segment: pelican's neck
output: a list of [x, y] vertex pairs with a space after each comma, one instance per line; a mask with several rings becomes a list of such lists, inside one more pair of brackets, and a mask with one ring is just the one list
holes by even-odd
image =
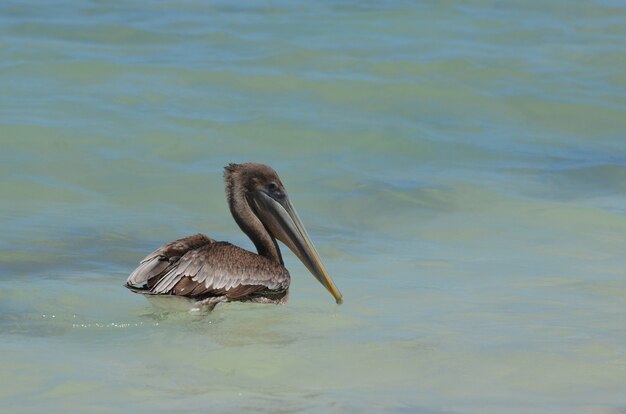
[[241, 229], [253, 242], [257, 250], [258, 254], [282, 265], [284, 265], [280, 251], [275, 238], [271, 235], [253, 211], [246, 198], [244, 189], [234, 179], [228, 180], [226, 189], [228, 202], [231, 213], [237, 223]]

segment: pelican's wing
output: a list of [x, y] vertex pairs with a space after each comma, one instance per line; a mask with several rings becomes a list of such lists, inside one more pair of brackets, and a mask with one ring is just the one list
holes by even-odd
[[164, 268], [155, 267], [153, 271], [159, 271], [159, 277], [149, 281], [146, 287], [150, 294], [170, 294], [196, 298], [204, 298], [208, 296], [225, 296], [230, 299], [237, 299], [246, 297], [255, 292], [262, 291], [281, 292], [286, 291], [289, 285], [289, 274], [284, 267], [266, 258], [237, 247], [225, 242], [216, 242], [212, 241], [195, 249], [187, 251], [184, 255]]
[[141, 261], [139, 266], [133, 271], [127, 280], [127, 286], [139, 288], [145, 285], [153, 285], [166, 273], [174, 267], [181, 257], [187, 253], [216, 241], [202, 234], [197, 234], [170, 242], [162, 246], [147, 256]]

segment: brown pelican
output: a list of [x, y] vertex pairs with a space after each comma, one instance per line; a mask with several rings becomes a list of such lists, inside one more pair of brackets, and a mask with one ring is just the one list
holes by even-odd
[[144, 294], [149, 298], [178, 296], [187, 298], [197, 305], [212, 309], [217, 303], [234, 301], [282, 304], [287, 300], [290, 276], [284, 264], [276, 238], [289, 247], [315, 277], [333, 296], [338, 304], [342, 304], [342, 296], [328, 275], [320, 258], [295, 210], [277, 173], [268, 166], [256, 163], [228, 164], [224, 173], [227, 199], [231, 213], [240, 228], [253, 242], [257, 250], [256, 254], [223, 241], [217, 241], [202, 234], [197, 234], [165, 244], [144, 258], [139, 265], [130, 275], [125, 286], [134, 292]]

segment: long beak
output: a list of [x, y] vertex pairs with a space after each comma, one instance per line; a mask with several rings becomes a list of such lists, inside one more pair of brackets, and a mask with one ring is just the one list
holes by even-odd
[[329, 276], [315, 248], [294, 207], [286, 196], [284, 200], [278, 201], [274, 199], [262, 191], [258, 191], [252, 198], [256, 212], [275, 237], [287, 246], [301, 261], [318, 281], [332, 294], [338, 305], [343, 303], [342, 295], [338, 290]]

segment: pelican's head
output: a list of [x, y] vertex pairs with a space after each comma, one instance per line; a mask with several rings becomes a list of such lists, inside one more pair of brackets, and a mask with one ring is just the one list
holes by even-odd
[[289, 198], [284, 186], [277, 173], [268, 165], [253, 163], [245, 163], [243, 164], [229, 164], [225, 169], [226, 188], [229, 199], [235, 196], [234, 192], [243, 192], [248, 204], [255, 215], [273, 237], [284, 244], [296, 255], [312, 274], [333, 296], [338, 304], [343, 303], [342, 296], [329, 276], [307, 232]]

